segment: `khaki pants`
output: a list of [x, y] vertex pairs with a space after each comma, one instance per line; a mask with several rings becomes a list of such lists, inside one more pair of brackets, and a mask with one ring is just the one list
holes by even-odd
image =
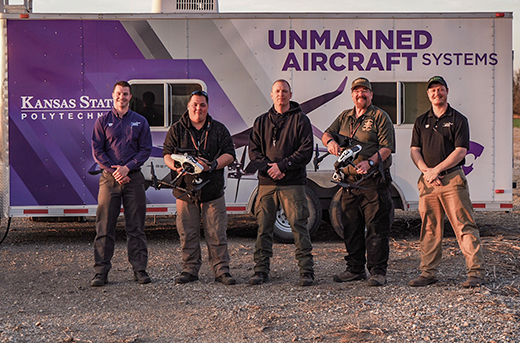
[[442, 240], [444, 232], [444, 219], [446, 214], [455, 233], [460, 249], [465, 257], [468, 276], [485, 277], [485, 271], [483, 267], [484, 261], [481, 246], [479, 230], [475, 223], [473, 208], [470, 200], [466, 177], [461, 169], [445, 175], [441, 180], [443, 186], [434, 186], [426, 182], [421, 174], [418, 184], [420, 194], [419, 209], [422, 221], [420, 240], [421, 254], [421, 270], [423, 276], [431, 278], [436, 276], [437, 268], [440, 263], [442, 255]]
[[229, 272], [229, 264], [230, 260], [226, 233], [228, 221], [224, 196], [214, 200], [202, 203], [199, 205], [179, 199], [176, 202], [177, 212], [176, 223], [178, 232], [180, 236], [180, 240], [182, 252], [183, 271], [193, 275], [197, 276], [202, 263], [200, 241], [200, 223], [202, 217], [205, 238], [208, 247], [209, 263], [216, 277]]
[[263, 185], [258, 188], [257, 199], [255, 205], [255, 212], [258, 223], [258, 230], [255, 248], [254, 257], [255, 266], [253, 271], [258, 272], [270, 273], [270, 259], [273, 254], [272, 250], [274, 225], [276, 218], [276, 213], [280, 205], [281, 205], [290, 224], [294, 238], [295, 250], [295, 254], [300, 270], [300, 274], [307, 273], [314, 274], [313, 266], [312, 245], [307, 227], [307, 220], [309, 216], [308, 204], [306, 199], [305, 186], [267, 186]]

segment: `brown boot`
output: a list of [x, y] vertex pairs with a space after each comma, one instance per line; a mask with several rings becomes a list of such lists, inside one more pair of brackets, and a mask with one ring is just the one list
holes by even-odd
[[428, 278], [421, 275], [417, 278], [414, 279], [409, 282], [409, 286], [414, 287], [421, 287], [436, 283], [438, 281], [435, 277], [433, 278]]

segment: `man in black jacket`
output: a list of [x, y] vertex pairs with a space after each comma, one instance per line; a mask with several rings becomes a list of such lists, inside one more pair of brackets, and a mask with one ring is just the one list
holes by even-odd
[[260, 284], [268, 280], [268, 274], [270, 270], [270, 257], [272, 257], [273, 232], [277, 209], [282, 207], [290, 223], [294, 238], [300, 273], [300, 285], [309, 287], [313, 282], [314, 278], [312, 246], [307, 226], [307, 220], [309, 213], [305, 190], [306, 184], [306, 165], [311, 161], [313, 150], [313, 137], [311, 124], [307, 116], [302, 112], [298, 103], [290, 101], [292, 95], [289, 83], [285, 80], [278, 80], [272, 85], [271, 95], [273, 105], [268, 112], [263, 114], [256, 119], [250, 137], [249, 150], [250, 160], [258, 170], [259, 185], [255, 208], [255, 212], [259, 225], [254, 255], [255, 273], [248, 283], [252, 285]]
[[199, 191], [195, 191], [191, 196], [186, 195], [184, 190], [174, 189], [177, 213], [176, 223], [180, 238], [182, 252], [183, 270], [175, 279], [176, 283], [182, 284], [198, 280], [198, 273], [202, 262], [201, 258], [200, 237], [200, 222], [202, 218], [206, 241], [208, 246], [210, 264], [215, 275], [215, 281], [228, 285], [236, 284], [236, 280], [229, 274], [229, 257], [226, 233], [228, 221], [224, 196], [224, 168], [235, 160], [235, 151], [230, 133], [223, 124], [213, 119], [208, 113], [208, 94], [203, 91], [196, 91], [191, 94], [188, 106], [188, 111], [179, 120], [170, 127], [164, 142], [163, 154], [166, 165], [176, 173], [182, 173], [182, 167], [176, 166], [170, 154], [191, 150], [203, 167], [203, 172], [198, 175], [185, 175], [179, 181], [178, 186], [191, 191], [196, 185], [193, 181], [195, 177], [200, 177], [203, 181], [210, 180]]

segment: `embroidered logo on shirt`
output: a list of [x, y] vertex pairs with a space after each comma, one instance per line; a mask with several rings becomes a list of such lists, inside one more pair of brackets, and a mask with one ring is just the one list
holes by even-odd
[[453, 122], [447, 122], [445, 123], [444, 123], [442, 127], [447, 128], [448, 128], [453, 125]]
[[140, 125], [142, 123], [138, 122], [131, 122], [131, 127], [136, 127]]
[[362, 130], [365, 131], [371, 131], [373, 127], [374, 122], [373, 119], [367, 119], [363, 124]]

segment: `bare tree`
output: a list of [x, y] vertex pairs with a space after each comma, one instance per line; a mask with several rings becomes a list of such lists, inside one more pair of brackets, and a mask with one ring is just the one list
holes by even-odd
[[518, 70], [514, 72], [513, 87], [513, 113], [514, 117], [519, 118], [520, 116], [520, 69], [518, 69]]

